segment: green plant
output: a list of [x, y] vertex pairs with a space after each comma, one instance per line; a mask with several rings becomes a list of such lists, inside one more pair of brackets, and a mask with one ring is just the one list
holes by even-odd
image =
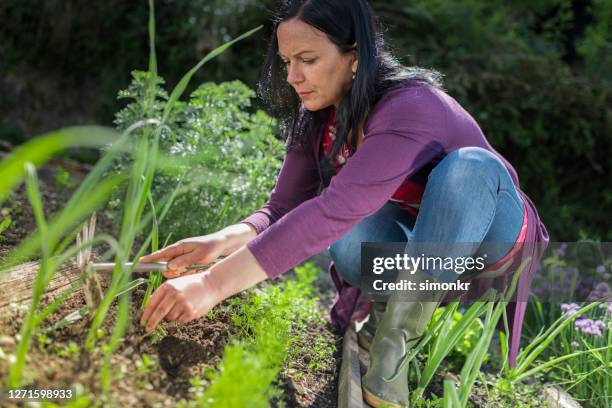
[[[506, 358], [503, 368], [503, 375], [502, 386], [507, 387], [530, 376], [554, 366], [562, 362], [584, 354], [590, 354], [592, 358], [597, 358], [596, 352], [607, 350], [612, 348], [612, 344], [603, 347], [595, 348], [575, 352], [554, 358], [533, 368], [529, 368], [546, 348], [579, 316], [602, 304], [607, 298], [598, 301], [590, 303], [579, 309], [573, 314], [569, 316], [562, 316], [549, 327], [545, 330], [543, 329], [537, 337], [533, 339], [527, 347], [518, 353], [515, 367], [510, 368]], [[506, 337], [502, 335], [502, 352], [505, 354], [508, 349], [508, 342]]]
[[443, 408], [457, 408], [462, 407], [457, 390], [456, 390], [454, 382], [450, 380], [444, 380], [444, 391], [442, 404]]
[[0, 241], [1, 243], [4, 239], [2, 235], [4, 231], [6, 231], [10, 226], [12, 222], [12, 220], [10, 216], [10, 209], [8, 208], [1, 208], [0, 211], [0, 215], [2, 215], [2, 220], [0, 220]]
[[[36, 171], [33, 165], [26, 162], [24, 168], [26, 172], [26, 188], [29, 200], [33, 208], [38, 229], [37, 234], [22, 243], [7, 261], [9, 265], [19, 259], [14, 253], [25, 252], [38, 243], [40, 250], [41, 258], [39, 271], [36, 277], [31, 300], [28, 311], [20, 331], [20, 340], [17, 348], [15, 361], [11, 365], [7, 379], [7, 386], [16, 387], [20, 385], [25, 364], [26, 355], [31, 343], [34, 332], [50, 311], [49, 305], [41, 313], [38, 309], [43, 294], [58, 266], [56, 259], [51, 258], [56, 252], [63, 229], [83, 217], [84, 213], [99, 205], [104, 198], [108, 196], [111, 186], [116, 183], [116, 177], [95, 185], [91, 183], [84, 183], [75, 195], [87, 193], [87, 198], [80, 202], [80, 211], [68, 212], [74, 205], [74, 201], [69, 202], [65, 209], [49, 223], [45, 219]], [[17, 167], [19, 162], [24, 163], [32, 146], [39, 147], [41, 139], [35, 139], [30, 146], [23, 148], [18, 156], [9, 156], [0, 163], [0, 168], [8, 169], [4, 181], [12, 178], [12, 182], [6, 183], [3, 187], [7, 189], [17, 182], [22, 174], [21, 170]], [[67, 135], [59, 132], [56, 137], [51, 136], [41, 141], [55, 140], [59, 142], [67, 140]], [[0, 196], [4, 193], [0, 188]], [[58, 303], [52, 303], [56, 308]]]
[[[581, 350], [585, 352], [552, 367], [547, 373], [547, 377], [564, 388], [575, 399], [585, 406], [609, 406], [612, 401], [612, 310], [611, 303], [602, 303], [597, 307], [590, 310], [575, 320], [573, 327], [568, 327], [559, 335], [559, 339], [555, 342], [560, 350], [558, 355], [570, 355]], [[548, 360], [555, 358], [549, 354]], [[594, 326], [601, 330], [593, 330]], [[546, 357], [542, 356], [542, 360], [546, 361]]]
[[[461, 333], [460, 339], [457, 342], [453, 347], [447, 358], [457, 362], [458, 364], [462, 363], [469, 353], [475, 346], [482, 332], [483, 324], [479, 317], [472, 322], [471, 326]], [[443, 314], [445, 307], [438, 307], [434, 313], [431, 321], [428, 326], [428, 330], [433, 327]], [[457, 310], [449, 317], [450, 321], [450, 329], [460, 322], [464, 314]], [[433, 341], [435, 342], [439, 334], [445, 335], [441, 333], [434, 335]], [[487, 357], [485, 357], [486, 362]]]
[[[147, 288], [141, 304], [141, 308], [143, 311], [149, 301], [151, 295], [161, 284], [163, 276], [162, 272], [156, 271], [158, 272], [151, 272], [149, 276], [147, 284]], [[159, 248], [159, 227], [154, 203], [149, 190], [147, 197], [153, 216], [153, 226], [151, 244], [151, 252], [156, 252]]]
[[43, 350], [44, 350], [46, 346], [47, 346], [51, 343], [51, 339], [50, 339], [46, 336], [44, 334], [40, 334], [37, 338], [37, 342], [40, 349]]
[[58, 165], [55, 170], [53, 175], [55, 184], [55, 189], [59, 191], [64, 190], [71, 190], [77, 183], [75, 179], [73, 179], [71, 175], [65, 168], [60, 165]]
[[150, 388], [150, 383], [148, 382], [148, 378], [151, 373], [155, 371], [157, 365], [156, 361], [146, 354], [142, 354], [135, 364], [138, 378], [137, 382], [140, 386], [145, 387], [149, 386]]
[[586, 28], [584, 34], [578, 42], [577, 47], [578, 51], [583, 57], [585, 62], [585, 66], [591, 74], [600, 78], [609, 84], [611, 79], [609, 74], [612, 70], [612, 58], [610, 56], [612, 49], [611, 20], [612, 22], [612, 6], [609, 1], [601, 0], [596, 0], [591, 3], [590, 12], [593, 17], [593, 23]]
[[[418, 384], [416, 389], [412, 392], [411, 399], [413, 402], [419, 399], [443, 360], [450, 352], [458, 341], [480, 315], [484, 310], [485, 305], [482, 300], [474, 303], [462, 316], [460, 320], [455, 324], [452, 330], [450, 328], [453, 316], [458, 308], [459, 301], [457, 300], [448, 304], [439, 317], [437, 321], [430, 326], [421, 340], [409, 352], [397, 368], [395, 374], [388, 380], [392, 380], [412, 362], [415, 370]], [[427, 356], [424, 367], [420, 368], [415, 358], [422, 351], [427, 351]], [[443, 332], [444, 336], [436, 335]]]
[[[164, 194], [179, 183], [183, 183], [173, 205], [164, 222], [159, 223], [160, 234], [186, 237], [214, 231], [242, 219], [263, 204], [272, 188], [275, 177], [279, 170], [284, 150], [282, 142], [274, 137], [275, 121], [261, 111], [249, 113], [254, 92], [238, 81], [219, 84], [209, 83], [203, 84], [193, 91], [188, 103], [178, 103], [168, 116], [166, 129], [160, 136], [160, 151], [176, 159], [175, 165], [160, 171], [155, 177], [152, 190], [152, 198], [155, 202]], [[119, 130], [142, 118], [148, 108], [148, 117], [162, 117], [170, 97], [162, 88], [163, 80], [151, 73], [135, 71], [133, 75], [133, 81], [128, 89], [120, 93], [120, 97], [130, 99], [130, 103], [117, 115], [115, 122]], [[129, 166], [129, 161], [119, 161], [116, 165], [119, 170]], [[186, 223], [184, 214], [198, 214]], [[119, 208], [121, 199], [117, 198], [112, 205]], [[146, 84], [155, 84], [155, 91], [147, 89]], [[214, 205], [215, 211], [209, 211]]]
[[[38, 230], [21, 243], [2, 265], [7, 267], [38, 251], [41, 255], [40, 270], [36, 278], [28, 313], [21, 328], [15, 359], [10, 368], [7, 385], [15, 388], [21, 384], [26, 355], [37, 327], [58, 307], [69, 292], [74, 290], [78, 285], [74, 285], [44, 309], [38, 310], [42, 295], [58, 267], [78, 252], [99, 242], [107, 242], [113, 250], [116, 266], [108, 289], [94, 314], [85, 342], [85, 349], [91, 353], [99, 339], [97, 335], [113, 299], [119, 297], [117, 318], [109, 339], [101, 348], [104, 358], [101, 370], [101, 387], [108, 398], [110, 387], [110, 357], [120, 342], [127, 323], [130, 292], [121, 289], [131, 284], [131, 271], [123, 267], [130, 257], [136, 234], [147, 226], [153, 217], [151, 213], [145, 213], [145, 206], [157, 162], [159, 137], [164, 128], [164, 123], [195, 70], [235, 42], [256, 31], [252, 30], [212, 51], [184, 76], [172, 93], [160, 121], [147, 119], [134, 123], [125, 129], [119, 138], [114, 131], [95, 127], [69, 128], [41, 136], [19, 147], [0, 162], [0, 166], [3, 176], [0, 180], [0, 203], [7, 198], [10, 191], [26, 176], [27, 195], [34, 210]], [[71, 146], [100, 146], [114, 142], [79, 186], [63, 210], [49, 222], [45, 219], [34, 165], [40, 165], [57, 153]], [[107, 236], [90, 237], [86, 241], [66, 249], [74, 239], [77, 225], [107, 199], [111, 191], [127, 180], [126, 195], [121, 230], [117, 241]], [[132, 153], [133, 161], [128, 178], [121, 175], [104, 175], [119, 153]], [[150, 0], [151, 13], [149, 22], [151, 49], [149, 68], [156, 75], [156, 58], [154, 48], [154, 23], [153, 4]], [[158, 220], [162, 220], [170, 205], [173, 195], [169, 194], [160, 199], [163, 205]], [[136, 253], [137, 260], [154, 235], [152, 231], [143, 245]]]
[[80, 352], [80, 348], [77, 343], [73, 342], [75, 341], [70, 341], [65, 347], [64, 349], [59, 351], [58, 353], [59, 355], [64, 356], [68, 358], [72, 358], [76, 357], [79, 353]]
[[[466, 406], [468, 398], [482, 364], [485, 359], [496, 326], [515, 290], [519, 278], [530, 259], [526, 259], [515, 272], [510, 287], [500, 294], [495, 289], [490, 289], [478, 300], [469, 307], [457, 322], [453, 322], [459, 303], [459, 299], [452, 302], [444, 309], [438, 319], [430, 325], [421, 340], [408, 353], [389, 380], [393, 380], [413, 361], [414, 373], [417, 379], [417, 386], [410, 396], [411, 403], [414, 404], [421, 399], [426, 388], [430, 383], [444, 360], [450, 353], [459, 341], [466, 336], [480, 316], [485, 312], [485, 318], [482, 328], [482, 332], [474, 346], [467, 355], [461, 371], [461, 384], [458, 390], [445, 384], [445, 404], [451, 404], [455, 399], [455, 391], [462, 407]], [[427, 351], [424, 366], [421, 368], [415, 358], [423, 350]], [[503, 267], [508, 268], [510, 262]]]
[[[604, 244], [590, 240], [582, 240], [572, 245], [562, 243], [551, 251], [551, 256], [545, 258], [542, 263], [545, 267], [534, 284], [535, 289], [528, 305], [525, 321], [525, 337], [529, 342], [542, 336], [541, 327], [549, 328], [559, 324], [562, 319], [573, 316], [572, 320], [536, 357], [530, 368], [552, 361], [554, 363], [533, 374], [562, 386], [575, 399], [585, 406], [592, 407], [609, 405], [612, 392], [612, 383], [609, 379], [612, 372], [612, 348], [604, 348], [612, 344], [610, 332], [612, 319], [612, 301], [609, 300], [583, 313], [579, 313], [579, 309], [587, 304], [584, 299], [590, 303], [610, 293], [608, 282], [612, 266]], [[573, 357], [559, 361], [558, 358], [569, 355]], [[505, 384], [506, 389], [517, 385], [513, 384]], [[568, 302], [559, 304], [558, 299], [563, 299]]]
[[[319, 271], [311, 262], [295, 268], [296, 280], [273, 285], [266, 285], [264, 290], [258, 291], [246, 301], [235, 298], [230, 301], [230, 310], [234, 324], [238, 327], [238, 335], [231, 345], [226, 346], [223, 360], [217, 372], [209, 375], [211, 386], [193, 401], [190, 406], [232, 407], [236, 406], [267, 407], [271, 398], [278, 395], [274, 381], [287, 357], [289, 349], [295, 340], [293, 331], [303, 327], [306, 321], [314, 316], [318, 316], [311, 286]], [[320, 353], [324, 354], [326, 349], [325, 345], [321, 344]]]
[[[509, 368], [506, 359], [498, 385], [502, 390], [513, 390], [517, 383], [531, 376], [547, 373], [553, 379], [583, 403], [593, 404], [599, 406], [600, 400], [604, 407], [609, 402], [612, 383], [606, 373], [612, 371], [612, 336], [610, 328], [610, 314], [608, 308], [609, 296], [581, 307], [575, 303], [569, 312], [560, 316], [550, 326], [544, 326], [527, 347], [519, 352], [515, 367]], [[577, 328], [581, 320], [586, 321], [586, 316], [599, 317], [607, 329], [607, 335], [592, 336], [582, 334]], [[507, 339], [501, 334], [503, 352], [507, 351]]]
[[[160, 119], [145, 118], [142, 122], [151, 126], [142, 127], [142, 132], [131, 147], [134, 159], [131, 165], [131, 174], [122, 205], [124, 209], [119, 241], [120, 248], [131, 249], [140, 228], [140, 221], [143, 216], [147, 200], [150, 196], [151, 188], [159, 154], [159, 142], [166, 129], [168, 121], [181, 96], [194, 73], [204, 64], [221, 53], [236, 42], [250, 35], [260, 28], [256, 28], [213, 50], [198, 62], [198, 64], [185, 74], [172, 91], [163, 109]], [[92, 351], [95, 344], [95, 338], [92, 333], [101, 325], [108, 311], [111, 302], [120, 287], [130, 281], [131, 270], [124, 271], [124, 265], [128, 261], [129, 251], [120, 251], [115, 258], [116, 267], [109, 287], [93, 319], [85, 344], [86, 349]], [[104, 362], [101, 368], [101, 383], [104, 394], [110, 398], [110, 387], [111, 383], [110, 366], [111, 355], [119, 344], [127, 324], [129, 309], [129, 294], [120, 296], [116, 322], [108, 342], [102, 346]], [[150, 0], [149, 30], [150, 50], [149, 66], [150, 78], [157, 78], [157, 59], [155, 49], [155, 23], [153, 1]], [[154, 106], [156, 83], [150, 80], [146, 85], [148, 92], [142, 103], [150, 109]], [[160, 199], [164, 206], [157, 220], [161, 222], [170, 208], [176, 192], [170, 193]], [[158, 237], [155, 227], [149, 234], [145, 242], [135, 254], [137, 260], [154, 237]], [[154, 207], [153, 212], [144, 218], [154, 219], [155, 214]], [[136, 124], [131, 124], [127, 129], [133, 129]], [[150, 110], [144, 113], [154, 113]]]
[[[84, 306], [80, 309], [72, 312], [65, 316], [54, 324], [44, 328], [39, 328], [36, 333], [44, 334], [61, 328], [74, 323], [84, 317], [88, 316], [89, 312], [88, 306]], [[51, 313], [57, 309], [57, 305], [62, 304], [65, 299], [77, 288], [81, 286], [82, 281], [76, 281], [71, 287], [62, 293], [48, 306], [40, 313], [40, 319], [43, 320]], [[134, 289], [142, 284], [146, 283], [146, 280], [142, 278], [138, 278], [129, 283], [116, 294], [116, 297], [120, 296], [125, 293]], [[104, 330], [98, 329], [95, 336], [97, 340], [101, 339], [104, 335]]]
[[274, 392], [272, 384], [279, 371], [289, 343], [289, 322], [276, 320], [265, 324], [259, 324], [255, 331], [257, 337], [254, 343], [236, 343], [226, 348], [224, 354], [224, 358], [220, 366], [220, 375], [211, 378], [211, 385], [199, 402], [206, 402], [208, 406], [223, 407], [246, 406], [255, 407], [268, 407], [270, 399]]
[[329, 361], [330, 357], [336, 350], [335, 345], [331, 344], [321, 336], [319, 336], [314, 340], [314, 344], [311, 344], [308, 350], [309, 355], [309, 369], [317, 371], [321, 369], [326, 361]]
[[[442, 324], [436, 326], [432, 329], [432, 333], [436, 332], [446, 334], [443, 336], [438, 335], [435, 339], [430, 339], [432, 340], [426, 362], [421, 371], [420, 378], [417, 388], [412, 394], [411, 399], [415, 400], [422, 397], [423, 392], [432, 379], [443, 360], [451, 351], [473, 324], [480, 315], [486, 310], [487, 304], [486, 300], [479, 300], [472, 305], [462, 316], [460, 320], [451, 328], [452, 319], [459, 302], [453, 302], [443, 313], [440, 319]], [[426, 337], [423, 341], [430, 341]]]

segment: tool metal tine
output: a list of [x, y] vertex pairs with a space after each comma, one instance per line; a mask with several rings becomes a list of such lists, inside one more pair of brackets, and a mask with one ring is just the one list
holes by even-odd
[[93, 240], [95, 233], [96, 224], [97, 218], [96, 212], [93, 212], [93, 213], [90, 219], [89, 228], [89, 234], [88, 238], [90, 241]]
[[[81, 269], [83, 266], [83, 261], [82, 263], [83, 257], [83, 253], [82, 255], [83, 250], [84, 249], [80, 248], [79, 249], [77, 253], [77, 266]], [[80, 247], [81, 245], [81, 232], [78, 232], [76, 237], [76, 241], [77, 247]]]
[[90, 218], [89, 224], [85, 223], [84, 228], [84, 235], [83, 240], [90, 244], [86, 247], [84, 251], [84, 264], [89, 264], [91, 259], [92, 249], [92, 242], [95, 234], [96, 218], [96, 213], [94, 212]]

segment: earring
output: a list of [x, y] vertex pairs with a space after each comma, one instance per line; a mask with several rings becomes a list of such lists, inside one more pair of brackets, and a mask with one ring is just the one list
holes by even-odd
[[352, 78], [354, 81], [355, 77], [355, 73], [353, 73]]

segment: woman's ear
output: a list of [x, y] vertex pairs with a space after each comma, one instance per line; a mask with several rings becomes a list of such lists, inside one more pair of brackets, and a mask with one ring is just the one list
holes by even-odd
[[352, 54], [352, 64], [351, 68], [354, 75], [357, 71], [358, 63], [357, 44], [355, 43], [351, 52]]

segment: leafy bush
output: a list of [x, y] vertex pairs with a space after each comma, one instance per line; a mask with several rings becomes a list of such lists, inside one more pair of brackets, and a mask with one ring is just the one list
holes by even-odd
[[[612, 7], [609, 1], [572, 2], [568, 0], [544, 0], [507, 2], [396, 0], [369, 0], [371, 5], [387, 27], [384, 33], [402, 62], [435, 68], [444, 73], [448, 91], [473, 114], [494, 147], [514, 165], [520, 176], [523, 189], [535, 202], [554, 241], [574, 241], [581, 233], [607, 241], [612, 240], [610, 223], [606, 216], [612, 210], [612, 192], [607, 176], [610, 172], [610, 133], [612, 118], [610, 85], [612, 37], [610, 26]], [[1, 29], [0, 55], [7, 79], [14, 75], [28, 85], [26, 97], [17, 99], [7, 92], [6, 110], [16, 104], [27, 109], [28, 99], [39, 103], [43, 93], [51, 106], [65, 105], [68, 96], [77, 101], [68, 106], [77, 106], [94, 89], [95, 98], [88, 98], [88, 105], [94, 104], [97, 122], [107, 122], [118, 109], [113, 98], [116, 88], [128, 82], [127, 72], [135, 63], [146, 64], [146, 49], [138, 39], [145, 37], [147, 8], [144, 3], [113, 0], [93, 3], [85, 10], [73, 0], [57, 2], [7, 0], [0, 8], [0, 20], [7, 23]], [[157, 10], [160, 32], [160, 66], [171, 84], [182, 76], [182, 69], [233, 32], [265, 23], [270, 31], [268, 10], [275, 8], [278, 2], [270, 0], [238, 0], [230, 2], [203, 0], [184, 2], [159, 0]], [[206, 71], [195, 77], [196, 84], [204, 78], [217, 81], [239, 78], [250, 86], [254, 86], [264, 47], [260, 37], [251, 37], [211, 63]], [[39, 78], [65, 78], [66, 92], [31, 92], [41, 86]], [[7, 137], [22, 127], [9, 117], [0, 126], [0, 137]], [[30, 82], [23, 65], [33, 70]]]
[[[160, 152], [165, 155], [165, 162], [172, 162], [156, 176], [151, 189], [155, 202], [182, 182], [182, 189], [160, 227], [160, 236], [168, 236], [171, 232], [176, 239], [191, 236], [200, 235], [218, 230], [245, 217], [260, 206], [268, 197], [279, 169], [284, 152], [283, 143], [274, 137], [275, 121], [262, 111], [248, 112], [254, 92], [239, 81], [233, 81], [220, 84], [208, 83], [202, 84], [192, 93], [188, 102], [179, 104], [174, 108], [160, 137]], [[134, 71], [132, 83], [128, 89], [119, 93], [119, 97], [130, 99], [130, 103], [117, 114], [115, 122], [118, 128], [122, 130], [141, 120], [161, 117], [169, 94], [163, 89], [164, 80], [147, 72]], [[116, 167], [121, 168], [129, 165], [129, 161], [119, 161]], [[148, 82], [155, 83], [155, 91], [149, 91]], [[112, 206], [116, 208], [121, 204], [119, 199], [115, 199]]]
[[610, 50], [612, 42], [609, 25], [611, 11], [610, 2], [598, 1], [592, 4], [592, 23], [577, 41], [577, 53], [572, 51], [574, 45], [568, 35], [569, 30], [577, 30], [589, 16], [580, 21], [573, 6], [578, 7], [577, 3], [564, 0], [549, 0], [506, 2], [419, 0], [409, 2], [394, 0], [390, 1], [372, 1], [372, 6], [388, 27], [386, 34], [394, 48], [395, 53], [404, 63], [432, 67], [444, 73], [446, 88], [476, 119], [494, 148], [506, 157], [518, 172], [523, 190], [533, 199], [553, 241], [574, 241], [582, 235], [609, 241], [612, 237], [608, 214], [612, 209], [612, 188], [609, 181], [610, 167], [610, 130], [612, 126], [612, 95], [610, 91]]
[[[31, 106], [34, 111], [42, 96], [64, 107], [56, 112], [66, 112], [67, 108], [81, 109], [84, 95], [96, 95], [88, 100], [87, 114], [95, 113], [97, 123], [109, 123], [120, 107], [114, 97], [118, 89], [129, 84], [129, 72], [135, 65], [143, 67], [148, 59], [148, 50], [142, 40], [147, 37], [147, 20], [149, 12], [146, 1], [111, 0], [91, 3], [85, 9], [79, 0], [52, 2], [42, 0], [5, 0], [0, 3], [0, 19], [3, 23], [0, 29], [0, 69], [6, 76], [6, 84], [10, 90], [10, 77], [26, 80], [31, 76], [33, 82], [27, 91], [31, 99], [39, 101]], [[188, 1], [156, 0], [156, 13], [160, 70], [169, 83], [176, 83], [182, 77], [184, 68], [192, 65], [209, 51], [228, 40], [232, 33], [243, 32], [245, 27], [254, 27], [266, 22], [265, 4], [258, 0], [194, 0]], [[193, 82], [200, 84], [205, 79], [219, 81], [241, 78], [245, 83], [254, 85], [258, 73], [251, 68], [260, 57], [251, 52], [261, 39], [256, 36], [239, 44], [208, 64], [206, 71], [197, 73]], [[29, 136], [33, 124], [7, 123], [4, 133], [16, 132], [15, 138]], [[43, 82], [61, 83], [58, 89], [65, 88], [57, 95], [52, 95]], [[10, 103], [28, 104], [21, 97], [23, 91], [18, 92], [14, 101], [6, 100], [6, 109], [10, 109]], [[0, 90], [2, 85], [3, 74], [0, 78]]]

